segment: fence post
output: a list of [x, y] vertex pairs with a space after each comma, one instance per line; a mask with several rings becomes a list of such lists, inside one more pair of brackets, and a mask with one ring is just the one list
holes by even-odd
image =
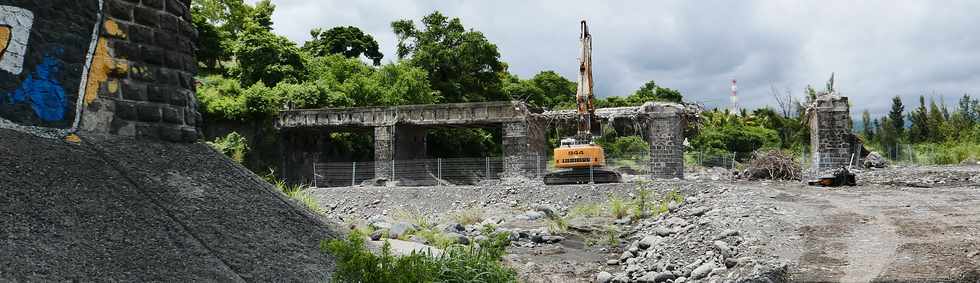
[[536, 177], [540, 177], [541, 176], [540, 172], [541, 166], [541, 162], [540, 154], [535, 154], [536, 158], [535, 166], [536, 170]]
[[392, 159], [391, 164], [391, 181], [394, 181], [395, 179], [395, 161], [396, 160]]
[[492, 178], [490, 176], [490, 157], [485, 157], [485, 175], [487, 179], [488, 179]]
[[733, 151], [731, 166], [731, 170], [733, 170], [734, 172], [736, 160], [736, 152]]
[[317, 177], [316, 168], [316, 164], [315, 162], [312, 164], [313, 168], [313, 174], [312, 178], [313, 188], [317, 188], [316, 177]]
[[442, 173], [441, 158], [437, 158], [437, 175], [439, 179], [442, 179], [443, 177]]
[[356, 180], [356, 161], [355, 161], [353, 162], [352, 163], [352, 168], [351, 181], [351, 185], [352, 187], [355, 186]]
[[590, 184], [595, 184], [594, 180], [594, 176], [593, 171], [594, 173], [593, 167], [590, 163], [589, 174], [590, 172]]
[[909, 159], [910, 164], [915, 162], [913, 160], [912, 149], [911, 144], [908, 144], [907, 147], [908, 151]]

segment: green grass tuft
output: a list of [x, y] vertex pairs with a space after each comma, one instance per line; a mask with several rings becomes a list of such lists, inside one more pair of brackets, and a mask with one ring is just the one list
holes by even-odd
[[619, 197], [618, 196], [610, 195], [608, 202], [608, 207], [610, 216], [616, 219], [620, 219], [625, 217], [629, 215], [629, 206], [626, 201]]
[[452, 219], [458, 223], [462, 225], [467, 225], [478, 224], [484, 220], [484, 210], [477, 208], [469, 208], [462, 211], [456, 213], [452, 215]]

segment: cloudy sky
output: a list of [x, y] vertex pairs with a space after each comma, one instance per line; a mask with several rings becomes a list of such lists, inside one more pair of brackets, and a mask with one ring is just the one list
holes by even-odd
[[946, 104], [953, 104], [963, 93], [980, 94], [980, 1], [557, 1], [410, 1], [376, 0], [343, 1], [327, 0], [272, 0], [278, 6], [274, 18], [276, 32], [302, 44], [312, 28], [354, 25], [371, 34], [378, 40], [387, 61], [394, 60], [396, 41], [389, 22], [398, 19], [418, 19], [436, 10], [451, 17], [460, 17], [465, 26], [482, 32], [497, 45], [510, 71], [526, 79], [542, 70], [554, 70], [573, 80], [577, 72], [578, 20], [588, 19], [593, 36], [595, 73], [598, 96], [627, 95], [649, 80], [654, 80], [660, 85], [681, 90], [687, 99], [702, 102], [711, 107], [728, 107], [731, 78], [738, 79], [740, 104], [752, 108], [774, 104], [770, 86], [801, 96], [805, 85], [823, 86], [832, 71], [836, 73], [837, 90], [851, 98], [853, 113], [868, 109], [875, 113], [886, 113], [892, 96], [900, 94], [907, 105], [916, 103], [917, 95], [945, 96]]

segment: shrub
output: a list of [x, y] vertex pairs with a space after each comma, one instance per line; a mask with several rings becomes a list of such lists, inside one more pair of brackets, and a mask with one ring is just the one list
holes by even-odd
[[596, 203], [589, 203], [587, 204], [580, 204], [573, 207], [568, 211], [567, 217], [572, 219], [582, 217], [594, 217], [602, 215], [602, 211], [603, 209], [601, 205]]
[[553, 234], [564, 233], [568, 231], [569, 224], [565, 218], [557, 215], [553, 215], [548, 217], [548, 228], [549, 232]]
[[232, 132], [222, 138], [218, 138], [211, 142], [207, 142], [207, 144], [224, 154], [239, 164], [243, 164], [249, 151], [248, 140], [236, 132]]
[[422, 211], [418, 209], [413, 210], [401, 209], [396, 209], [393, 214], [394, 218], [398, 220], [408, 222], [416, 225], [424, 229], [429, 229], [434, 226], [429, 217], [422, 213]]
[[605, 238], [606, 244], [610, 247], [618, 247], [621, 243], [619, 236], [619, 232], [617, 228], [614, 226], [607, 226], [605, 230]]
[[479, 223], [483, 221], [483, 217], [484, 211], [478, 208], [469, 208], [462, 211], [456, 213], [452, 215], [453, 220], [462, 225], [470, 225]]
[[295, 185], [293, 186], [287, 185], [285, 181], [280, 179], [273, 182], [273, 185], [288, 197], [301, 203], [305, 207], [311, 211], [318, 214], [323, 214], [326, 212], [320, 205], [314, 196], [308, 192], [309, 187], [302, 185]]
[[439, 256], [428, 253], [413, 253], [406, 256], [393, 256], [388, 241], [383, 246], [380, 255], [374, 255], [365, 246], [364, 235], [353, 231], [346, 240], [334, 240], [321, 242], [321, 250], [336, 257], [337, 268], [333, 280], [340, 282], [516, 282], [516, 273], [503, 265], [500, 261], [508, 245], [507, 234], [502, 233], [493, 235], [486, 240], [470, 246], [450, 246]]
[[622, 198], [615, 196], [611, 195], [608, 202], [608, 206], [610, 214], [610, 216], [616, 219], [620, 219], [625, 217], [629, 215], [629, 207], [627, 203]]
[[650, 189], [640, 188], [637, 192], [634, 205], [634, 212], [633, 216], [634, 220], [643, 218], [648, 216], [647, 212], [649, 208], [647, 205], [650, 200], [651, 193]]

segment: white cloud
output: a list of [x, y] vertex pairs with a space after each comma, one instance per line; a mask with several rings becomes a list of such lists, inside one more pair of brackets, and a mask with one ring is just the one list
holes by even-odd
[[354, 25], [375, 36], [388, 60], [394, 60], [395, 40], [389, 23], [398, 19], [418, 19], [437, 9], [448, 16], [461, 18], [465, 26], [481, 31], [498, 46], [511, 71], [525, 78], [543, 70], [554, 70], [573, 80], [576, 72], [578, 20], [588, 18], [594, 37], [594, 58], [599, 96], [627, 95], [650, 79], [664, 86], [679, 89], [689, 99], [723, 107], [727, 104], [730, 78], [738, 78], [741, 103], [749, 108], [771, 104], [770, 82], [780, 89], [789, 88], [798, 95], [808, 83], [820, 87], [832, 72], [837, 72], [837, 88], [851, 99], [853, 112], [869, 109], [877, 114], [887, 111], [891, 96], [901, 95], [907, 105], [915, 104], [918, 94], [943, 94], [949, 104], [964, 93], [976, 94], [980, 80], [980, 39], [973, 31], [980, 23], [974, 11], [980, 11], [980, 2], [973, 1], [561, 1], [398, 1], [274, 0], [277, 10], [274, 18], [276, 31], [300, 43], [308, 39], [311, 28]]

